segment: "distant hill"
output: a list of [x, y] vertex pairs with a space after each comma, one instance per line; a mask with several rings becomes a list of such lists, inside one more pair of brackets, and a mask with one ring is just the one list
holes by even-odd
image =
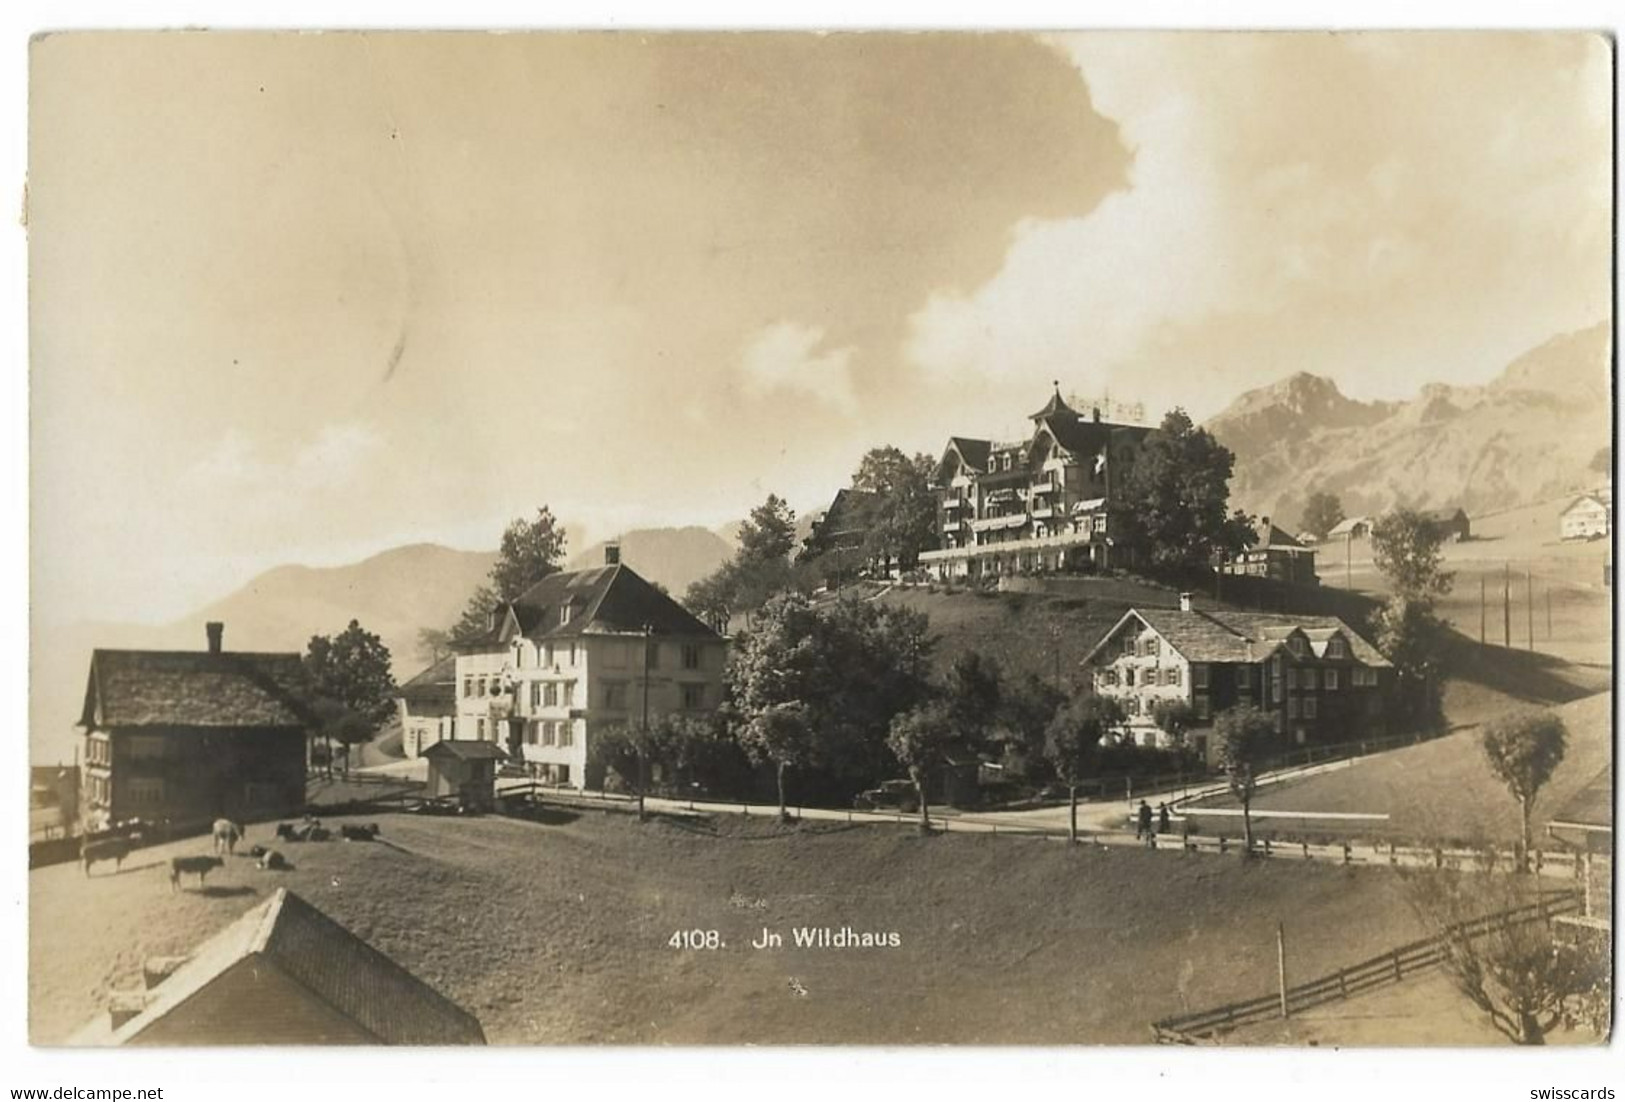
[[[627, 532], [620, 537], [621, 561], [649, 580], [665, 587], [673, 595], [680, 599], [691, 583], [713, 572], [733, 554], [735, 547], [716, 532], [697, 526], [679, 528], [640, 529]], [[571, 570], [601, 565], [604, 560], [604, 542], [599, 542], [570, 558], [567, 565]]]
[[1556, 338], [1519, 357], [1487, 385], [1466, 387], [1429, 384], [1407, 402], [1361, 402], [1344, 396], [1333, 381], [1304, 372], [1243, 395], [1205, 426], [1237, 456], [1230, 498], [1239, 507], [1296, 526], [1309, 494], [1322, 489], [1337, 494], [1349, 514], [1380, 512], [1396, 505], [1464, 507], [1470, 514], [1543, 500], [1596, 480], [1591, 465], [1611, 437], [1609, 390], [1610, 334], [1606, 323]]
[[96, 648], [204, 649], [204, 623], [213, 620], [224, 621], [226, 649], [302, 652], [312, 635], [342, 631], [352, 618], [379, 635], [391, 652], [396, 679], [407, 679], [422, 665], [416, 655], [416, 635], [421, 627], [446, 627], [457, 620], [471, 592], [485, 579], [496, 553], [461, 551], [427, 543], [391, 549], [354, 564], [336, 567], [283, 566], [266, 571], [230, 595], [168, 625], [152, 626], [109, 623], [35, 624], [30, 673], [31, 751], [37, 761], [71, 760], [91, 652]]

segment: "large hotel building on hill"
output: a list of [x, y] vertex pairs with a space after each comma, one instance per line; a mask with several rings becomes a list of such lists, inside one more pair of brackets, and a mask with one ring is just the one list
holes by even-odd
[[1123, 483], [1150, 428], [1102, 420], [1098, 406], [1086, 417], [1067, 404], [1057, 390], [1046, 405], [1030, 417], [1034, 427], [1029, 439], [1006, 443], [952, 436], [935, 473], [934, 489], [938, 496], [938, 549], [920, 554], [920, 566], [942, 580], [1123, 565], [1124, 548], [1114, 548], [1107, 507], [1122, 493]]

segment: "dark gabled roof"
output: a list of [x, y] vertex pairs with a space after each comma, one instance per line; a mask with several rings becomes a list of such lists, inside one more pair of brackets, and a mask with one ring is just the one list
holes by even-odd
[[[465, 653], [505, 645], [515, 634], [506, 619], [511, 615], [519, 633], [533, 640], [576, 638], [588, 634], [641, 633], [647, 624], [656, 636], [677, 636], [719, 639], [717, 632], [623, 563], [577, 571], [553, 573], [535, 584], [502, 612], [494, 630], [458, 645]], [[567, 621], [560, 615], [567, 607], [570, 613]]]
[[448, 756], [465, 761], [494, 760], [506, 760], [509, 755], [497, 743], [480, 740], [441, 740], [434, 743], [422, 752], [424, 757]]
[[1605, 829], [1611, 831], [1613, 823], [1614, 804], [1611, 766], [1606, 766], [1551, 817], [1550, 824], [1554, 826], [1582, 829]]
[[878, 493], [851, 488], [839, 489], [822, 518], [814, 522], [814, 527], [832, 536], [866, 528], [869, 523], [869, 511], [879, 499]]
[[968, 467], [978, 472], [985, 471], [994, 445], [991, 440], [960, 437], [950, 437], [944, 456], [944, 464], [949, 452], [957, 454]]
[[397, 692], [397, 697], [407, 702], [409, 712], [418, 715], [455, 715], [456, 703], [455, 674], [456, 655], [452, 654], [441, 659], [400, 686]]
[[1091, 458], [1108, 449], [1115, 440], [1126, 438], [1138, 443], [1151, 432], [1151, 428], [1080, 419], [1053, 418], [1042, 421], [1042, 426], [1048, 428], [1062, 448], [1079, 458]]
[[[285, 977], [381, 1044], [410, 1045], [485, 1044], [479, 1020], [291, 891], [280, 887], [275, 894], [199, 947], [192, 957], [154, 989], [154, 1001], [140, 1014], [112, 1033], [112, 1044], [138, 1043], [143, 1032], [213, 983], [239, 962], [251, 959]], [[251, 1031], [253, 1007], [241, 1008]], [[310, 1043], [321, 1043], [324, 1038], [313, 1036]]]
[[1465, 511], [1459, 507], [1442, 507], [1438, 508], [1419, 510], [1420, 516], [1429, 521], [1437, 523], [1449, 523], [1459, 519], [1468, 519]]
[[1291, 533], [1272, 523], [1268, 523], [1259, 535], [1259, 541], [1252, 545], [1252, 549], [1270, 549], [1304, 551], [1309, 550], [1301, 540]]
[[1135, 608], [1124, 614], [1082, 660], [1087, 664], [1130, 617], [1136, 618], [1151, 628], [1187, 661], [1218, 663], [1249, 663], [1263, 660], [1294, 633], [1302, 631], [1317, 655], [1324, 653], [1324, 645], [1335, 633], [1344, 636], [1355, 658], [1370, 667], [1390, 667], [1389, 661], [1371, 644], [1337, 617], [1297, 616], [1244, 612]]
[[312, 694], [298, 653], [147, 651], [97, 649], [93, 654], [80, 726], [105, 728], [151, 726], [233, 727], [306, 727], [316, 722], [310, 706]]

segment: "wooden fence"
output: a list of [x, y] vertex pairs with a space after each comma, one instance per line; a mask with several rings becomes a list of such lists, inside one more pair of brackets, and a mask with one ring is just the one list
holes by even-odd
[[[1565, 892], [1541, 897], [1535, 902], [1455, 925], [1442, 935], [1401, 945], [1391, 951], [1302, 984], [1289, 987], [1286, 992], [1286, 1010], [1290, 1014], [1381, 987], [1436, 966], [1444, 960], [1450, 940], [1461, 937], [1473, 938], [1505, 927], [1546, 920], [1579, 909], [1578, 893]], [[1151, 1029], [1157, 1044], [1210, 1044], [1216, 1035], [1244, 1025], [1282, 1016], [1282, 998], [1279, 991], [1263, 996], [1189, 1014], [1172, 1017], [1153, 1023]]]

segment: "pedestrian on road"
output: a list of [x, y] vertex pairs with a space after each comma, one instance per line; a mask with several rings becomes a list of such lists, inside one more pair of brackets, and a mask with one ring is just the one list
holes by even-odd
[[1157, 833], [1162, 834], [1170, 833], [1171, 828], [1171, 817], [1170, 810], [1166, 802], [1160, 802], [1158, 808], [1158, 820]]
[[1137, 838], [1147, 838], [1152, 836], [1152, 810], [1147, 802], [1143, 798], [1139, 805], [1137, 820]]

